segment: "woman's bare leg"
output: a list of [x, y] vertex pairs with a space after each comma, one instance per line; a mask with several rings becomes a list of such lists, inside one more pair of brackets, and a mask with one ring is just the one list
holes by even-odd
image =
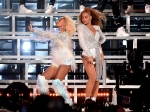
[[[98, 94], [99, 86], [99, 81], [95, 81], [94, 86], [92, 92], [92, 98], [95, 98], [95, 101]], [[96, 65], [94, 66], [95, 68], [96, 71]]]
[[[92, 92], [92, 97], [96, 98], [98, 94], [99, 86], [99, 81], [95, 81], [95, 82]], [[103, 51], [100, 55], [102, 61], [102, 65], [101, 66], [103, 65], [104, 61], [104, 56]], [[95, 66], [95, 71], [96, 69], [96, 64]]]
[[54, 78], [55, 79], [60, 79], [58, 80], [62, 81], [68, 73], [71, 68], [71, 66], [69, 65], [60, 65]]
[[44, 79], [50, 80], [48, 79], [54, 78], [55, 74], [56, 75], [58, 68], [55, 66], [54, 65], [50, 66], [50, 67], [45, 70], [47, 71], [43, 71], [45, 72], [40, 75], [43, 76], [46, 78]]
[[96, 80], [96, 73], [94, 65], [92, 64], [89, 65], [87, 61], [88, 60], [82, 59], [85, 69], [87, 73], [88, 77], [89, 78], [87, 83], [86, 86], [86, 97], [90, 97], [92, 93], [93, 88]]
[[92, 92], [92, 97], [96, 98], [98, 94], [99, 86], [99, 81], [95, 81], [94, 86]]

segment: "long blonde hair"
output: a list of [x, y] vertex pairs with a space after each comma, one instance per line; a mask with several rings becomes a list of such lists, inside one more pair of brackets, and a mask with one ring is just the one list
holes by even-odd
[[91, 24], [94, 25], [99, 25], [101, 29], [104, 28], [103, 22], [107, 23], [106, 22], [106, 20], [107, 20], [105, 16], [106, 15], [104, 15], [100, 12], [91, 8], [87, 7], [80, 13], [80, 14], [78, 18], [79, 18], [79, 22], [82, 23], [82, 15], [83, 13], [87, 13], [92, 16]]
[[74, 34], [76, 30], [75, 23], [71, 18], [72, 17], [66, 16], [64, 16], [65, 21], [67, 22], [66, 27], [66, 31], [70, 37]]

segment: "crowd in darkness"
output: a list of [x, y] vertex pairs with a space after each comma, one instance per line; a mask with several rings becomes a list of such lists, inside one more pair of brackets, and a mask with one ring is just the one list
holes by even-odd
[[62, 98], [64, 97], [58, 96], [52, 97], [48, 95], [39, 95], [41, 96], [37, 96], [32, 102], [27, 102], [23, 104], [24, 103], [17, 104], [19, 103], [11, 103], [9, 102], [6, 107], [6, 105], [1, 106], [0, 112], [82, 112], [83, 107], [85, 111], [86, 112], [125, 112], [123, 108], [121, 107], [110, 105], [109, 107], [105, 107], [102, 105], [95, 102], [96, 103], [93, 103], [89, 102], [85, 104], [87, 105], [82, 105], [82, 109], [81, 107], [80, 109], [81, 105], [75, 104], [72, 106], [68, 106], [70, 105], [66, 104], [64, 99]]

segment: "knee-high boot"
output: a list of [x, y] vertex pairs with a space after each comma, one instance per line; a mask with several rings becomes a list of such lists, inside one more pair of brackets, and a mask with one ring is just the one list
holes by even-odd
[[103, 11], [105, 8], [107, 1], [108, 0], [98, 0], [98, 4], [96, 9], [100, 11], [100, 12], [104, 12]]
[[39, 93], [42, 94], [48, 94], [49, 93], [48, 84], [48, 80], [46, 80], [44, 76], [38, 75], [37, 82], [37, 88]]
[[72, 99], [71, 99], [67, 90], [59, 79], [56, 79], [52, 81], [52, 88], [54, 89], [55, 93], [63, 97], [65, 101], [65, 103], [69, 104], [71, 107], [73, 104]]

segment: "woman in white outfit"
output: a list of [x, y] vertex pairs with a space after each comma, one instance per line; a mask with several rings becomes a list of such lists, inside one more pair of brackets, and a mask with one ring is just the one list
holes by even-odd
[[30, 24], [29, 29], [32, 33], [33, 32], [34, 37], [43, 41], [47, 41], [51, 40], [53, 49], [52, 50], [52, 64], [45, 72], [40, 75], [38, 75], [37, 83], [40, 94], [45, 94], [49, 93], [48, 88], [48, 80], [53, 79], [54, 79], [52, 82], [52, 86], [56, 93], [64, 98], [66, 103], [69, 103], [67, 104], [72, 105], [72, 101], [67, 91], [61, 82], [65, 77], [70, 70], [72, 70], [76, 69], [75, 58], [73, 54], [71, 38], [75, 31], [76, 30], [74, 22], [70, 17], [66, 16], [64, 16], [57, 21], [56, 25], [59, 29], [59, 31], [57, 34], [46, 31], [41, 30], [32, 28], [32, 24]]
[[86, 85], [86, 94], [85, 103], [86, 101], [86, 100], [91, 98], [92, 101], [96, 101], [97, 93], [98, 95], [99, 83], [100, 78], [101, 80], [102, 72], [102, 67], [104, 59], [103, 53], [102, 51], [101, 44], [105, 42], [106, 38], [104, 34], [102, 33], [101, 28], [103, 28], [103, 26], [102, 21], [106, 22], [106, 17], [101, 13], [93, 9], [87, 7], [80, 13], [79, 18], [79, 20], [81, 24], [79, 24], [77, 28], [80, 45], [83, 50], [82, 55], [82, 60], [86, 71], [89, 79]]

